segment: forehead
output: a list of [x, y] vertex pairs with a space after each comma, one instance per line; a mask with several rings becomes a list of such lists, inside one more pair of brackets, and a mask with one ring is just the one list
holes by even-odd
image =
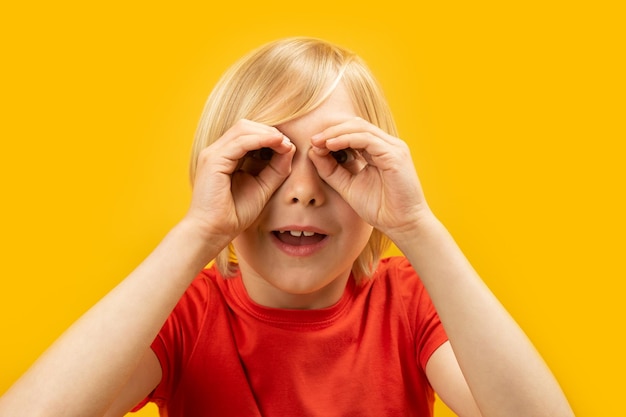
[[277, 126], [278, 129], [291, 139], [298, 139], [301, 137], [308, 139], [313, 135], [322, 131], [327, 128], [341, 123], [358, 116], [353, 102], [346, 90], [344, 86], [340, 83], [327, 99], [318, 107], [312, 111], [298, 118]]

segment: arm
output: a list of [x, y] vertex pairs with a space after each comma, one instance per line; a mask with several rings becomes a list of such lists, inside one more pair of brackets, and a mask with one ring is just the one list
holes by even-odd
[[428, 379], [432, 387], [444, 403], [460, 417], [481, 417], [481, 414], [457, 361], [449, 341], [438, 348], [431, 356], [426, 365], [425, 371]]
[[217, 248], [212, 248], [197, 237], [192, 224], [185, 221], [175, 227], [149, 257], [128, 277], [70, 327], [9, 390], [0, 400], [0, 416], [77, 416], [102, 415], [136, 367], [173, 307], [197, 272], [201, 269], [205, 255], [217, 254]]
[[[458, 378], [458, 373], [450, 372], [456, 359], [482, 416], [573, 416], [570, 407], [555, 379], [523, 332], [481, 280], [446, 229], [431, 212], [426, 202], [406, 144], [361, 119], [354, 119], [330, 128], [312, 138], [313, 149], [310, 155], [320, 174], [365, 220], [389, 236], [409, 260], [421, 278], [437, 310], [448, 335], [454, 354], [436, 355], [429, 374], [439, 387], [445, 386], [441, 379]], [[358, 149], [366, 165], [357, 173], [345, 169], [328, 156], [329, 152], [345, 148]], [[467, 407], [474, 407], [468, 400]]]
[[[274, 191], [288, 175], [293, 147], [276, 129], [248, 121], [240, 121], [200, 155], [194, 191], [190, 208], [184, 219], [174, 227], [142, 264], [65, 332], [9, 390], [0, 400], [0, 417], [27, 416], [102, 416], [120, 394], [127, 381], [145, 381], [139, 385], [157, 384], [160, 370], [155, 371], [149, 347], [165, 320], [197, 273], [227, 245], [233, 237], [253, 221]], [[236, 171], [239, 161], [247, 152], [265, 146], [277, 151], [267, 167], [255, 177]], [[245, 192], [234, 196], [231, 190], [231, 180], [235, 178]], [[137, 375], [135, 370], [147, 370], [151, 375]]]
[[566, 416], [572, 413], [555, 379], [527, 337], [489, 290], [470, 265], [452, 238], [440, 222], [432, 218], [416, 229], [415, 238], [398, 239], [396, 243], [408, 258], [422, 279], [431, 297], [449, 337], [452, 348], [478, 406], [484, 416], [542, 416]]
[[162, 376], [161, 366], [158, 358], [152, 349], [148, 349], [130, 378], [125, 384], [103, 417], [123, 417], [132, 409], [145, 399], [157, 386], [161, 380]]

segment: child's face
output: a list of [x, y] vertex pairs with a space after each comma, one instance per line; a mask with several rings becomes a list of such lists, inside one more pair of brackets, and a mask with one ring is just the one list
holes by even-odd
[[339, 85], [332, 95], [319, 108], [295, 120], [276, 127], [297, 146], [290, 175], [272, 197], [254, 224], [240, 235], [233, 242], [246, 289], [252, 299], [262, 305], [281, 308], [322, 308], [333, 304], [341, 297], [353, 263], [368, 242], [372, 230], [336, 192], [320, 178], [308, 155], [311, 137], [328, 127], [357, 116], [354, 107], [343, 86]]

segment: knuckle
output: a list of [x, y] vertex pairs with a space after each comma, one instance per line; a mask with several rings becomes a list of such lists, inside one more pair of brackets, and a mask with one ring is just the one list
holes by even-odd
[[211, 155], [211, 152], [210, 147], [205, 147], [199, 152], [198, 157], [198, 163], [206, 163], [209, 159]]
[[399, 142], [399, 146], [401, 150], [405, 153], [410, 153], [410, 148], [408, 144], [405, 141], [401, 140]]
[[232, 129], [236, 131], [239, 131], [245, 129], [248, 125], [249, 127], [250, 121], [246, 119], [239, 119], [233, 124]]
[[369, 122], [361, 117], [358, 116], [354, 118], [354, 120], [355, 126], [362, 129], [368, 126], [369, 124]]

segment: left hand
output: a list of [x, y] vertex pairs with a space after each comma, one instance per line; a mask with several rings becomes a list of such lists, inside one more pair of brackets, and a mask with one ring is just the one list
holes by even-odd
[[[394, 240], [414, 231], [424, 216], [431, 216], [410, 153], [408, 145], [400, 139], [392, 136], [370, 123], [360, 118], [354, 118], [328, 128], [312, 137], [312, 146], [309, 156], [322, 179], [337, 191], [364, 220]], [[338, 162], [330, 153], [342, 150], [348, 151], [348, 161]]]

